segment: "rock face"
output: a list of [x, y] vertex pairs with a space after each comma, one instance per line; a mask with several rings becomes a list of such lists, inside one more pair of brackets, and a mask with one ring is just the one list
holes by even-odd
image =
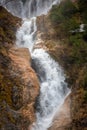
[[0, 5], [0, 130], [28, 130], [29, 124], [30, 126], [32, 122], [35, 121], [35, 115], [34, 104], [37, 96], [39, 92], [39, 83], [36, 75], [34, 71], [31, 67], [31, 57], [28, 49], [26, 48], [22, 48], [18, 49], [13, 47], [15, 42], [15, 35], [17, 28], [21, 23], [21, 19], [18, 18], [13, 16], [9, 13], [2, 7]]
[[64, 103], [61, 107], [59, 112], [57, 114], [57, 111], [53, 120], [52, 127], [49, 128], [49, 130], [63, 130], [67, 129], [68, 130], [69, 126], [68, 126], [71, 122], [71, 112], [70, 107], [71, 103], [70, 94], [66, 99]]
[[14, 85], [13, 90], [13, 95], [12, 93], [13, 99], [14, 107], [18, 110], [22, 112], [23, 116], [28, 118], [30, 122], [33, 122], [35, 119], [34, 112], [34, 108], [35, 98], [38, 96], [39, 92], [39, 84], [38, 79], [34, 71], [31, 67], [30, 65], [31, 63], [31, 57], [28, 49], [26, 48], [21, 48], [17, 49], [18, 48], [9, 50], [9, 56], [11, 59], [11, 68], [10, 73], [14, 79], [15, 78], [20, 77], [20, 85], [22, 85], [19, 91], [16, 85], [16, 88]]

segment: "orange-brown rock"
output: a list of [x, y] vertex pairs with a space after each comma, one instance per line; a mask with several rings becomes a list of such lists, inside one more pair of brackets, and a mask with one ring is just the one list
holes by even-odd
[[35, 113], [34, 106], [35, 100], [39, 92], [39, 83], [36, 75], [34, 71], [31, 67], [30, 65], [31, 63], [31, 59], [29, 51], [27, 48], [11, 48], [16, 45], [14, 45], [16, 39], [16, 35], [15, 34], [17, 30], [17, 27], [19, 27], [21, 23], [21, 19], [14, 16], [7, 11], [7, 10], [0, 6], [0, 130], [28, 130], [29, 125], [35, 120]]
[[71, 103], [70, 94], [66, 99], [62, 106], [61, 106], [59, 111], [57, 112], [56, 113], [54, 118], [53, 121], [52, 126], [48, 129], [51, 130], [63, 130], [67, 129], [68, 130], [68, 129], [67, 125], [68, 127], [71, 122], [71, 114], [70, 110], [71, 112], [70, 107]]
[[20, 84], [22, 84], [23, 85], [21, 89], [22, 89], [22, 97], [21, 95], [22, 101], [22, 105], [19, 110], [19, 112], [21, 112], [23, 116], [24, 117], [28, 119], [30, 119], [28, 120], [32, 123], [34, 120], [35, 122], [35, 117], [34, 106], [35, 100], [39, 93], [39, 84], [38, 79], [34, 71], [31, 67], [30, 64], [31, 66], [31, 57], [28, 49], [26, 48], [11, 48], [13, 49], [9, 50], [9, 57], [11, 58], [11, 62], [13, 69], [12, 75], [17, 74], [20, 76], [20, 81], [21, 79]]

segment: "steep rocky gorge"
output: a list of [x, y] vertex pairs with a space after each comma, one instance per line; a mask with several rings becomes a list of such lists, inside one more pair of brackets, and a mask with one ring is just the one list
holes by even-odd
[[[68, 85], [72, 91], [71, 95], [67, 98], [61, 108], [59, 114], [58, 112], [54, 118], [52, 127], [49, 128], [49, 130], [63, 130], [67, 129], [78, 130], [87, 130], [87, 113], [86, 109], [87, 105], [86, 101], [87, 97], [87, 61], [86, 57], [87, 55], [86, 34], [83, 32], [80, 33], [78, 28], [82, 23], [86, 24], [83, 17], [83, 12], [79, 10], [79, 5], [76, 0], [71, 0], [75, 3], [70, 3], [69, 0], [64, 0], [58, 7], [54, 6], [47, 16], [43, 15], [37, 18], [37, 24], [38, 32], [37, 30], [38, 39], [38, 43], [34, 47], [34, 49], [39, 48], [43, 48], [64, 68], [67, 78]], [[17, 28], [20, 24], [21, 19], [14, 17], [4, 9], [0, 6], [0, 20], [1, 18], [0, 27], [0, 55], [1, 53], [0, 60], [1, 58], [0, 65], [0, 82], [1, 86], [0, 101], [1, 110], [0, 117], [0, 130], [5, 129], [7, 130], [12, 129], [21, 130], [19, 129], [27, 130], [28, 126], [32, 124], [35, 120], [35, 112], [34, 107], [35, 100], [39, 92], [39, 85], [37, 77], [34, 71], [31, 67], [31, 57], [29, 52], [27, 48], [19, 48], [19, 49], [14, 46], [15, 38], [15, 33]], [[66, 4], [67, 2], [70, 4]]]
[[[4, 88], [7, 89], [3, 92], [5, 93], [1, 93], [2, 99], [1, 106], [2, 104], [4, 108], [4, 105], [6, 105], [6, 109], [2, 108], [3, 112], [2, 110], [1, 116], [3, 120], [1, 122], [1, 129], [8, 129], [6, 130], [13, 129], [19, 129], [17, 130], [24, 129], [24, 130], [29, 128], [28, 127], [35, 121], [35, 111], [34, 106], [36, 97], [38, 96], [39, 90], [39, 85], [37, 77], [35, 73], [30, 66], [31, 66], [31, 57], [29, 52], [27, 48], [17, 48], [15, 45], [15, 34], [13, 38], [14, 39], [9, 38], [10, 40], [10, 44], [6, 39], [7, 45], [6, 48], [3, 46], [6, 50], [6, 58], [9, 58], [9, 62], [8, 60], [9, 65], [6, 67], [7, 71], [6, 74], [4, 71], [2, 76], [5, 74], [4, 80], [7, 78], [10, 81], [5, 81], [12, 86], [8, 86], [11, 88], [7, 88], [7, 83], [6, 86], [3, 86], [3, 90]], [[59, 75], [60, 81], [55, 81], [59, 79], [54, 79], [54, 81], [59, 82], [60, 86], [59, 87], [62, 86], [60, 89], [56, 88], [54, 89], [58, 89], [58, 91], [62, 90], [62, 88], [64, 85], [66, 88], [66, 85], [63, 80], [66, 78], [60, 76], [62, 75], [61, 70], [62, 69], [59, 69]], [[1, 7], [2, 12], [0, 13], [3, 14], [4, 10], [8, 15], [8, 19], [5, 20], [9, 21], [9, 14], [10, 16], [10, 17], [18, 19], [17, 24], [15, 21], [14, 26], [18, 25], [17, 26], [17, 27], [21, 25], [20, 24], [21, 19], [19, 19], [16, 17], [14, 17], [3, 8]], [[56, 67], [56, 63], [54, 61], [54, 64], [52, 63], [53, 61], [49, 59], [49, 55], [42, 53], [46, 55], [46, 57], [54, 67]], [[16, 26], [14, 31], [13, 28], [12, 28], [10, 36], [16, 32]], [[59, 104], [61, 100], [61, 94], [57, 97], [60, 98]], [[56, 95], [52, 95], [52, 98], [57, 99], [53, 96], [58, 96]], [[1, 27], [4, 33], [5, 33], [5, 29], [4, 31], [2, 25]], [[66, 94], [67, 89], [63, 94], [65, 94], [66, 96]], [[11, 43], [13, 40], [14, 40], [14, 43]], [[54, 71], [58, 71], [54, 68]], [[49, 97], [48, 99], [49, 103], [50, 103]], [[4, 115], [5, 112], [8, 115]], [[54, 84], [54, 87], [58, 86], [57, 86], [57, 83], [56, 86]], [[50, 77], [51, 78], [52, 73], [51, 73]], [[1, 84], [3, 83], [3, 80], [0, 81], [2, 81]], [[7, 96], [3, 96], [6, 94], [7, 94]], [[8, 39], [8, 36], [9, 35], [4, 35], [7, 36]], [[47, 76], [47, 80], [49, 79]], [[53, 110], [53, 106], [51, 106], [52, 108]], [[10, 32], [10, 31], [11, 30], [7, 31]], [[49, 110], [51, 110], [50, 107]], [[46, 112], [49, 113], [49, 111]], [[9, 30], [9, 25], [8, 28]], [[45, 64], [47, 65], [46, 62]], [[8, 99], [9, 96], [9, 101]], [[6, 17], [5, 15], [4, 17]], [[4, 24], [3, 26], [5, 26]], [[49, 83], [51, 83], [50, 81]], [[3, 103], [5, 102], [5, 104]], [[55, 103], [54, 105], [56, 105]], [[10, 25], [11, 27], [11, 24]], [[2, 38], [2, 35], [1, 36]], [[1, 43], [2, 45], [2, 42]], [[60, 82], [61, 81], [63, 82]], [[52, 85], [53, 87], [53, 84]], [[51, 90], [50, 91], [51, 93]], [[3, 101], [4, 99], [4, 102]], [[55, 102], [56, 104], [56, 101]], [[46, 105], [47, 107], [47, 104]], [[5, 118], [7, 119], [4, 119]]]
[[34, 71], [31, 67], [31, 57], [28, 49], [27, 48], [23, 48], [17, 49], [15, 46], [15, 40], [16, 40], [15, 36], [17, 29], [18, 25], [19, 27], [21, 23], [21, 19], [18, 18], [13, 16], [2, 7], [0, 5], [0, 130], [24, 130], [28, 129], [29, 125], [31, 125], [35, 120], [35, 114], [34, 105], [36, 98], [39, 93], [39, 82], [37, 77]]

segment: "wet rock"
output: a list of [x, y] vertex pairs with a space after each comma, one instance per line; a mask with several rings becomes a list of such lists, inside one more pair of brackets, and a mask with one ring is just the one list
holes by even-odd
[[[34, 105], [36, 98], [39, 93], [39, 82], [37, 76], [34, 71], [31, 67], [31, 57], [28, 49], [26, 48], [11, 48], [13, 49], [9, 50], [9, 56], [11, 59], [11, 63], [12, 69], [11, 67], [10, 73], [12, 76], [12, 80], [15, 80], [16, 79], [16, 87], [15, 85], [12, 89], [13, 94], [12, 95], [13, 102], [16, 109], [20, 109], [19, 110], [22, 114], [24, 118], [28, 118], [29, 122], [32, 123], [35, 119]], [[18, 77], [19, 80], [17, 80]]]
[[68, 130], [69, 127], [71, 122], [71, 112], [70, 107], [71, 103], [71, 99], [70, 95], [69, 95], [64, 102], [61, 107], [59, 111], [57, 112], [56, 113], [53, 120], [52, 125], [48, 130]]
[[37, 76], [34, 71], [31, 67], [31, 57], [28, 49], [26, 48], [22, 48], [18, 49], [13, 47], [16, 39], [15, 35], [18, 25], [19, 27], [21, 23], [21, 19], [18, 18], [13, 16], [2, 7], [0, 5], [0, 130], [28, 130], [29, 125], [32, 124], [33, 121], [35, 121], [35, 113], [34, 104], [37, 96], [39, 92], [39, 84]]

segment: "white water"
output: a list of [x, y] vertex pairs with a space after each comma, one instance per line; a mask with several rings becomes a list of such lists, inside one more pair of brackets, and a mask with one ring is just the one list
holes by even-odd
[[[22, 9], [23, 11], [22, 16], [24, 17], [22, 18], [27, 17], [26, 19], [23, 19], [23, 23], [21, 27], [18, 30], [16, 35], [17, 39], [17, 41], [16, 43], [18, 47], [26, 47], [30, 50], [32, 58], [32, 65], [34, 69], [35, 69], [40, 81], [40, 94], [37, 100], [36, 105], [37, 103], [36, 110], [36, 116], [37, 120], [36, 121], [33, 125], [31, 129], [32, 130], [47, 130], [50, 126], [52, 122], [52, 120], [56, 112], [57, 111], [61, 108], [60, 107], [63, 103], [66, 97], [69, 93], [71, 91], [67, 88], [67, 84], [65, 82], [65, 76], [62, 69], [50, 56], [45, 50], [41, 49], [33, 49], [35, 43], [38, 42], [36, 36], [37, 27], [36, 26], [36, 17], [32, 17], [35, 16], [37, 16], [42, 14], [46, 14], [52, 6], [52, 5], [57, 3], [58, 2], [60, 1], [56, 0], [26, 0], [25, 5], [23, 5]], [[16, 15], [14, 12], [14, 11], [12, 12]], [[10, 8], [9, 9], [10, 11]], [[31, 19], [28, 19], [29, 18]]]
[[16, 43], [18, 47], [25, 47], [29, 48], [30, 52], [31, 52], [34, 46], [36, 34], [37, 29], [36, 24], [36, 17], [31, 18], [30, 20], [26, 19], [24, 20], [22, 25], [17, 32], [16, 36], [17, 38], [17, 39]]
[[51, 9], [52, 5], [59, 3], [61, 0], [1, 0], [0, 3], [2, 5], [8, 9], [12, 14], [23, 18], [29, 18], [37, 16], [44, 14], [48, 14], [46, 13]]
[[32, 129], [33, 130], [47, 130], [47, 128], [49, 128], [52, 122], [52, 120], [56, 112], [57, 111], [58, 111], [60, 107], [63, 103], [65, 98], [69, 93], [69, 89], [67, 88], [67, 84], [65, 82], [65, 77], [61, 67], [46, 53], [43, 49], [36, 49], [33, 53], [32, 55], [33, 61], [34, 66], [36, 66], [36, 71], [40, 80], [40, 87], [41, 85], [40, 91], [40, 95], [38, 100], [39, 104], [37, 107], [37, 111], [36, 115], [37, 119], [36, 123], [33, 124]]
[[31, 17], [33, 17], [38, 16], [43, 14], [47, 14], [47, 13], [50, 9], [52, 6], [53, 5], [57, 3], [58, 2], [60, 2], [60, 0], [29, 0], [31, 1], [27, 0], [26, 1], [24, 8], [24, 16]]

